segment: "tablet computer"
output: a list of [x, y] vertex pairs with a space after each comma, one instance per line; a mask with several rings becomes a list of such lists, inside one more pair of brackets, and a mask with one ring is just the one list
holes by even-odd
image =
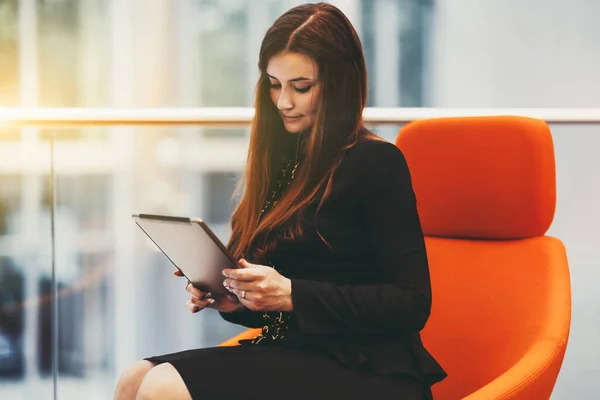
[[228, 251], [225, 246], [205, 223], [199, 218], [192, 218], [146, 214], [133, 214], [133, 219], [141, 229], [184, 276], [197, 288], [217, 296], [229, 293], [222, 284], [224, 279], [221, 271], [226, 268], [239, 268], [239, 264]]

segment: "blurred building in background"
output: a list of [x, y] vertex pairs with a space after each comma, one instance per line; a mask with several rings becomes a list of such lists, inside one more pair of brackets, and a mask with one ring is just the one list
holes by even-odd
[[[139, 212], [202, 216], [226, 242], [229, 233], [228, 220], [236, 202], [231, 196], [245, 161], [249, 128], [157, 127], [109, 127], [0, 129], [0, 397], [9, 399], [52, 398], [50, 290], [53, 264], [58, 284], [58, 395], [61, 400], [80, 398], [82, 389], [90, 399], [109, 399], [116, 376], [130, 362], [147, 355], [214, 345], [240, 331], [210, 310], [191, 316], [185, 308], [184, 283], [171, 275], [172, 266], [134, 226], [130, 214]], [[267, 28], [281, 13], [303, 1], [267, 0], [0, 0], [0, 107], [223, 107], [252, 106], [260, 43]], [[369, 107], [599, 107], [600, 100], [599, 2], [587, 0], [560, 1], [474, 0], [331, 0], [347, 14], [361, 36], [369, 69]], [[600, 394], [591, 384], [600, 369], [575, 342], [570, 346], [564, 368], [571, 362], [585, 366], [585, 372], [564, 370], [557, 385], [556, 398], [567, 398], [575, 378], [579, 398], [592, 398]], [[591, 242], [568, 241], [582, 232], [594, 236], [593, 226], [573, 210], [558, 215], [553, 228], [580, 258], [579, 271], [587, 271], [600, 260]], [[597, 127], [556, 128], [558, 160], [575, 160], [574, 168], [600, 179], [593, 152], [581, 156], [581, 149], [560, 134], [569, 132], [600, 146]], [[559, 175], [559, 192], [588, 191], [582, 207], [598, 203], [600, 192], [587, 189], [590, 182]], [[581, 311], [574, 310], [574, 321], [587, 319], [589, 303], [600, 299], [582, 297]], [[50, 190], [56, 190], [54, 241], [50, 235]], [[585, 341], [589, 331], [600, 333], [600, 326], [582, 323], [580, 338]], [[376, 128], [383, 137], [393, 139], [400, 126]], [[49, 183], [50, 163], [54, 163], [56, 181]], [[582, 274], [580, 282], [583, 291], [590, 278]], [[558, 204], [570, 205], [571, 197], [565, 195]], [[49, 138], [55, 139], [52, 153]], [[590, 310], [600, 310], [598, 302]]]

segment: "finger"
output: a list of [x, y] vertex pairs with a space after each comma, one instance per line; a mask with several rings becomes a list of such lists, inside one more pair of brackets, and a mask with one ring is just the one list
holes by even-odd
[[203, 307], [200, 307], [194, 304], [189, 300], [188, 301], [185, 305], [188, 310], [193, 313], [197, 313], [198, 311], [202, 310]]
[[263, 276], [263, 274], [260, 268], [249, 268], [242, 269], [223, 269], [223, 275], [229, 278], [242, 281], [252, 281]]
[[234, 271], [238, 272], [241, 270], [239, 269], [244, 269], [256, 267], [264, 267], [264, 266], [257, 264], [253, 264], [242, 258], [238, 262], [238, 263], [241, 267], [242, 268], [234, 269], [224, 269], [223, 272], [224, 275], [227, 276]]
[[172, 273], [176, 276], [181, 277], [183, 276], [183, 273], [178, 269], [177, 269]]
[[[250, 291], [246, 291], [233, 288], [229, 290], [237, 297], [239, 302], [241, 302], [245, 305], [252, 300], [252, 292]], [[243, 293], [243, 298], [242, 296]]]
[[257, 264], [253, 264], [244, 259], [240, 259], [239, 263], [243, 268], [247, 268], [259, 266]]
[[207, 299], [212, 297], [210, 293], [204, 292], [196, 288], [188, 281], [186, 285], [186, 291], [193, 297], [197, 299]]
[[193, 297], [191, 297], [189, 301], [194, 305], [199, 307], [201, 308], [205, 308], [210, 306], [214, 304], [216, 300], [212, 299], [197, 299]]
[[[238, 301], [246, 308], [252, 311], [261, 311], [261, 307], [257, 301], [257, 299], [252, 298], [252, 295], [249, 291], [245, 294], [245, 298], [238, 298]], [[251, 297], [251, 299], [248, 299], [248, 297]], [[241, 297], [241, 292], [240, 295]]]
[[253, 282], [243, 281], [232, 279], [224, 279], [223, 284], [227, 290], [236, 289], [249, 291], [247, 290], [252, 290], [256, 289], [256, 284]]

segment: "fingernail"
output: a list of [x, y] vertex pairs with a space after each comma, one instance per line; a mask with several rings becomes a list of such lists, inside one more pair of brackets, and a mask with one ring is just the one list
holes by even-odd
[[204, 299], [208, 299], [212, 298], [212, 294], [210, 293], [206, 293], [204, 297], [206, 298]]
[[222, 273], [224, 276], [227, 276], [227, 271], [225, 270], [223, 270]]
[[224, 280], [223, 283], [223, 285], [227, 288], [229, 288], [229, 282], [228, 280]]
[[209, 304], [214, 304], [215, 302], [215, 300], [211, 298], [211, 299], [208, 300]]

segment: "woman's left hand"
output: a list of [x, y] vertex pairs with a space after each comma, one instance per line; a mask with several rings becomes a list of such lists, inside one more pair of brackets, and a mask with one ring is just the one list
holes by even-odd
[[293, 311], [291, 292], [291, 280], [278, 273], [275, 269], [268, 266], [252, 264], [243, 259], [239, 261], [242, 268], [236, 269], [224, 269], [223, 274], [226, 278], [223, 284], [228, 290], [236, 295], [241, 303], [252, 311]]

